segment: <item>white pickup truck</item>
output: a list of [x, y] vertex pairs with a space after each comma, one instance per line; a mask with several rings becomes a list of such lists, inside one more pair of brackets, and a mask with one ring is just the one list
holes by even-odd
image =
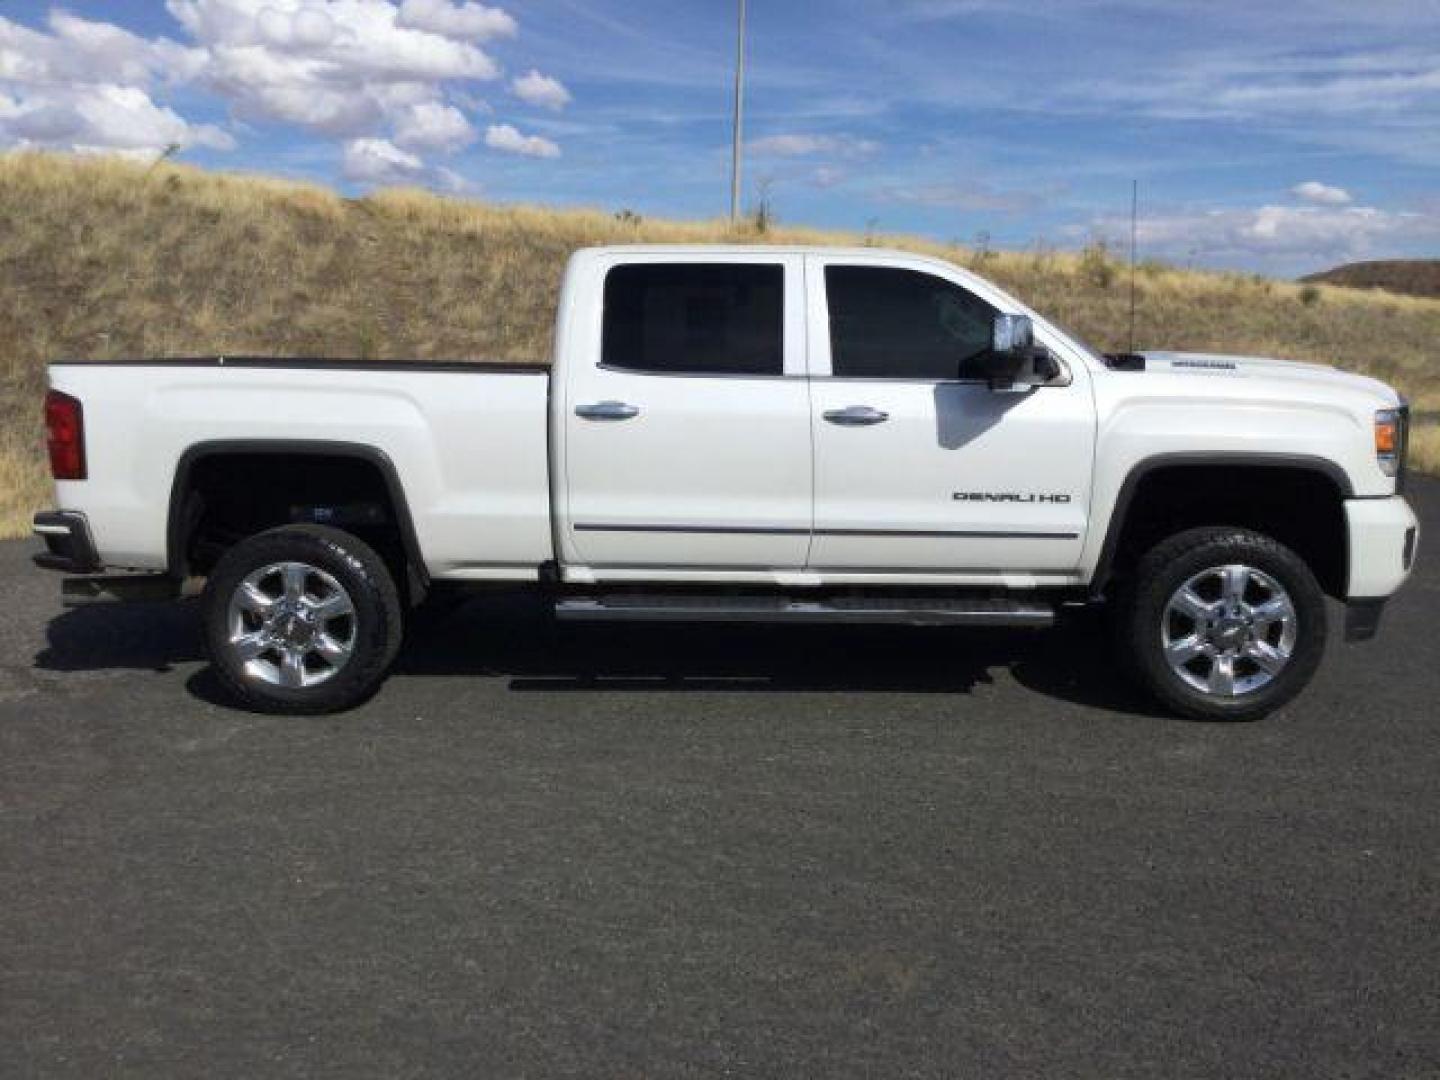
[[204, 633], [219, 678], [250, 707], [303, 714], [347, 708], [375, 690], [399, 649], [408, 609], [445, 583], [527, 583], [547, 594], [561, 619], [891, 622], [1046, 627], [1066, 605], [1109, 602], [1124, 662], [1169, 709], [1194, 718], [1254, 718], [1300, 692], [1323, 656], [1327, 594], [1347, 604], [1347, 638], [1373, 636], [1384, 601], [1410, 573], [1418, 524], [1402, 496], [1408, 414], [1402, 397], [1375, 380], [1303, 363], [1168, 353], [1104, 357], [985, 280], [945, 262], [896, 251], [693, 246], [585, 249], [571, 258], [560, 298], [551, 368], [230, 358], [53, 365], [46, 411], [59, 510], [37, 515], [41, 565], [67, 572], [70, 600], [171, 596], [203, 578]]

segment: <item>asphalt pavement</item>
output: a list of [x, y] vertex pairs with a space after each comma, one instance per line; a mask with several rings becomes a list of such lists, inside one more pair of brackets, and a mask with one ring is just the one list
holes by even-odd
[[558, 626], [524, 598], [479, 599], [414, 635], [393, 678], [371, 704], [344, 716], [302, 720], [248, 715], [226, 702], [201, 657], [194, 605], [60, 610], [57, 577], [29, 567], [30, 543], [0, 544], [0, 1068], [7, 1077], [1385, 1077], [1440, 1077], [1440, 481], [1415, 480], [1411, 496], [1426, 530], [1417, 571], [1371, 644], [1334, 643], [1316, 683], [1297, 703], [1259, 724], [1206, 726], [1159, 715], [1121, 680], [1092, 619], [1044, 633], [872, 628]]

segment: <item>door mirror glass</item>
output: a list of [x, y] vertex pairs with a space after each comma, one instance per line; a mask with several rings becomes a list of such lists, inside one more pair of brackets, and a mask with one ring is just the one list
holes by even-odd
[[1033, 326], [1032, 320], [1028, 316], [1004, 313], [996, 313], [992, 323], [992, 351], [997, 354], [1008, 354], [1027, 360], [1034, 345]]
[[993, 318], [991, 332], [991, 348], [978, 365], [972, 364], [972, 371], [987, 380], [993, 390], [1011, 389], [1019, 380], [1030, 381], [1028, 377], [1034, 370], [1037, 350], [1034, 344], [1033, 325], [1029, 316], [996, 312]]

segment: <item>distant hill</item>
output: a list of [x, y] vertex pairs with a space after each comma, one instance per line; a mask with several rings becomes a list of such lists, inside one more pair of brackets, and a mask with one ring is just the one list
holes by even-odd
[[1422, 260], [1388, 260], [1366, 261], [1348, 264], [1300, 278], [1301, 282], [1367, 289], [1381, 289], [1395, 293], [1431, 298], [1440, 298], [1440, 259]]

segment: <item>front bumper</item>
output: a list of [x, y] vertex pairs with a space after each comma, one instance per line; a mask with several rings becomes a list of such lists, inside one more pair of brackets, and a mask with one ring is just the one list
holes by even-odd
[[42, 568], [75, 574], [93, 574], [101, 569], [100, 561], [84, 514], [68, 511], [39, 512], [34, 516], [32, 531], [44, 541], [47, 549], [34, 555], [34, 562]]
[[1344, 503], [1347, 529], [1348, 568], [1345, 636], [1347, 641], [1366, 640], [1375, 636], [1385, 602], [1404, 582], [1412, 571], [1419, 539], [1419, 525], [1414, 513], [1401, 496], [1385, 498], [1348, 500]]

